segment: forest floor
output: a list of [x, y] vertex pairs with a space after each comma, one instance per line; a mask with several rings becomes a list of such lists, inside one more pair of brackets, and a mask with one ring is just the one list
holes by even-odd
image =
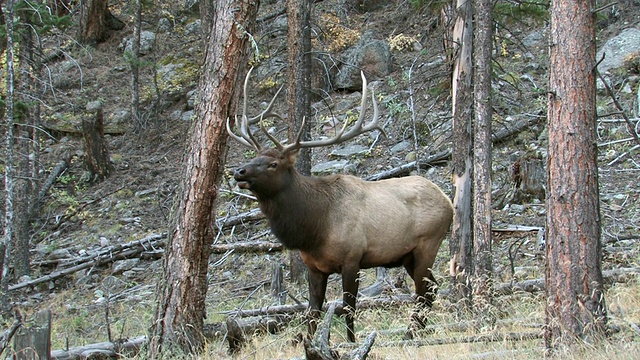
[[[117, 124], [128, 129], [123, 135], [106, 135], [115, 172], [103, 182], [90, 184], [83, 181], [82, 138], [62, 132], [47, 140], [43, 159], [51, 168], [66, 153], [76, 154], [69, 168], [52, 189], [33, 237], [32, 280], [51, 273], [76, 259], [116, 246], [167, 232], [190, 122], [173, 119], [170, 114], [186, 109], [186, 96], [168, 105], [139, 132], [133, 132], [131, 124]], [[539, 195], [518, 196], [512, 175], [515, 162], [531, 161], [544, 163], [546, 99], [546, 22], [526, 17], [516, 22], [504, 14], [497, 17], [494, 93], [494, 130], [512, 126], [519, 120], [541, 119], [522, 131], [493, 146], [494, 260], [496, 285], [544, 278], [544, 250], [539, 239], [545, 222], [544, 197]], [[393, 1], [371, 12], [345, 11], [337, 0], [320, 2], [315, 7], [316, 19], [337, 14], [345, 21], [339, 26], [362, 33], [367, 29], [388, 40], [401, 34], [416, 40], [421, 46], [393, 52], [394, 70], [376, 85], [388, 138], [380, 140], [370, 153], [350, 159], [356, 166], [356, 174], [363, 178], [450, 148], [450, 118], [449, 71], [442, 43], [444, 31], [437, 14], [427, 7], [416, 10], [407, 1]], [[133, 256], [140, 260], [121, 273], [111, 261], [15, 291], [11, 295], [27, 319], [38, 311], [49, 308], [53, 315], [53, 349], [65, 349], [103, 341], [144, 336], [154, 319], [156, 285], [162, 273], [161, 244]], [[446, 296], [438, 296], [432, 314], [433, 333], [420, 334], [418, 343], [401, 342], [412, 307], [407, 302], [359, 310], [355, 321], [359, 341], [374, 330], [379, 333], [370, 358], [379, 359], [450, 358], [539, 358], [544, 356], [540, 332], [545, 319], [543, 291], [520, 290], [495, 297], [495, 326], [478, 329], [456, 326], [474, 320]], [[637, 178], [640, 168], [637, 151], [617, 162], [612, 161], [632, 147], [620, 115], [601, 119], [598, 126], [602, 225], [604, 255], [603, 270], [640, 267], [640, 189]], [[230, 312], [282, 304], [270, 292], [273, 267], [282, 266], [288, 280], [288, 256], [285, 252], [212, 254], [208, 275], [207, 324], [224, 322]], [[46, 110], [46, 117], [68, 116], [91, 99], [102, 98], [108, 118], [128, 107], [130, 78], [119, 44], [132, 31], [130, 25], [97, 47], [74, 51], [82, 70], [83, 86], [70, 89]], [[607, 285], [606, 300], [612, 325], [619, 330], [599, 346], [557, 353], [557, 358], [633, 359], [640, 353], [640, 284], [636, 274]], [[297, 339], [307, 331], [298, 313], [286, 328], [274, 334], [256, 334], [235, 357], [261, 359], [301, 357], [304, 351]], [[174, 33], [158, 34], [157, 47], [148, 60], [157, 63], [168, 57], [199, 62], [200, 40], [180, 32], [199, 15], [169, 8], [177, 24]], [[235, 187], [227, 171], [216, 211], [220, 222], [256, 208], [257, 204]], [[219, 245], [248, 240], [275, 240], [264, 221], [248, 221], [221, 229], [214, 242]], [[627, 5], [615, 16], [604, 18], [597, 36], [602, 41], [638, 21], [639, 7]], [[451, 196], [451, 169], [446, 161], [414, 170], [438, 184]], [[391, 270], [392, 285], [385, 288], [382, 298], [412, 294], [411, 280], [400, 270]], [[448, 240], [444, 242], [433, 270], [445, 294], [449, 285]], [[284, 305], [307, 301], [306, 285], [285, 281], [287, 294]], [[251, 153], [231, 142], [226, 165], [228, 171], [251, 158]], [[207, 344], [208, 359], [229, 357], [227, 344], [220, 336]], [[270, 39], [265, 34], [260, 41], [281, 44], [268, 46], [269, 56], [284, 58], [282, 34]], [[338, 319], [333, 323], [332, 343], [346, 346], [344, 322]], [[327, 300], [342, 298], [339, 277], [330, 277]], [[609, 97], [599, 92], [598, 113], [616, 112]], [[313, 164], [328, 161], [331, 148], [312, 152]], [[638, 86], [638, 74], [622, 72], [615, 76], [624, 79], [635, 90]], [[279, 10], [282, 2], [265, 2], [259, 17]], [[268, 90], [253, 94], [251, 109], [270, 98]], [[374, 270], [365, 270], [361, 282], [361, 289], [375, 282]], [[634, 93], [619, 95], [629, 108], [637, 107]], [[345, 92], [328, 93], [334, 104], [353, 95]], [[151, 70], [146, 68], [142, 78], [146, 89], [151, 89]], [[392, 147], [405, 139], [411, 144], [405, 151], [391, 151]], [[523, 40], [538, 34], [543, 38], [525, 47]], [[469, 337], [494, 336], [494, 342], [482, 337], [474, 343]], [[330, 110], [321, 107], [318, 117], [328, 116]], [[511, 334], [533, 334], [522, 339]], [[127, 12], [115, 12], [126, 21]]]

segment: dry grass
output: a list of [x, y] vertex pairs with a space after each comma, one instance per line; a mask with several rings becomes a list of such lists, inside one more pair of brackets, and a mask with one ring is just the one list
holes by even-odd
[[[464, 317], [451, 311], [455, 307], [444, 299], [437, 300], [432, 313], [432, 321], [436, 330], [430, 334], [420, 334], [419, 341], [429, 343], [437, 341], [452, 342], [447, 344], [418, 346], [401, 342], [411, 311], [411, 305], [396, 307], [360, 310], [356, 320], [357, 337], [360, 341], [373, 330], [379, 333], [369, 359], [538, 359], [545, 356], [542, 339], [522, 340], [511, 340], [508, 334], [539, 332], [544, 321], [544, 298], [542, 294], [518, 293], [496, 299], [498, 320], [495, 326], [478, 330], [471, 328], [461, 331], [459, 325], [468, 322]], [[610, 311], [610, 323], [619, 327], [621, 331], [595, 345], [586, 345], [557, 351], [545, 357], [553, 359], [636, 359], [640, 351], [640, 342], [636, 339], [640, 334], [634, 331], [631, 324], [640, 322], [640, 287], [637, 282], [613, 285], [606, 293]], [[205, 359], [231, 358], [238, 359], [289, 359], [302, 356], [304, 352], [302, 345], [293, 342], [302, 334], [307, 333], [304, 325], [299, 318], [282, 332], [274, 335], [254, 335], [241, 351], [233, 356], [227, 354], [227, 344], [222, 341], [213, 341], [208, 344]], [[334, 318], [331, 331], [331, 344], [340, 347], [339, 352], [344, 353], [350, 345], [346, 342], [344, 321]], [[494, 335], [505, 340], [477, 342], [455, 342], [455, 339], [469, 338], [476, 335]]]

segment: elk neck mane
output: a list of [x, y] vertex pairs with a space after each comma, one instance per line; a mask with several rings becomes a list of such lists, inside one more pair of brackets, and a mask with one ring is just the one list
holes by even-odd
[[346, 189], [339, 185], [340, 176], [312, 177], [304, 176], [292, 169], [290, 184], [274, 197], [259, 200], [261, 210], [269, 220], [271, 228], [276, 237], [288, 248], [306, 251], [310, 251], [318, 247], [324, 240], [330, 226], [327, 222], [332, 221], [329, 215]]

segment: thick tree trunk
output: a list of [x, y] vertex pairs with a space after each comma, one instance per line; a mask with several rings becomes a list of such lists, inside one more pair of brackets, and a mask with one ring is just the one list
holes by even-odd
[[108, 9], [109, 0], [82, 0], [80, 3], [80, 32], [77, 37], [81, 43], [93, 45], [104, 41], [108, 38], [110, 30], [119, 30], [124, 28], [124, 23], [115, 17]]
[[551, 32], [548, 126], [549, 131], [547, 209], [546, 288], [547, 299], [546, 309], [545, 343], [548, 348], [572, 344], [578, 341], [592, 341], [604, 333], [607, 318], [601, 268], [601, 226], [599, 209], [595, 96], [596, 92], [595, 73], [596, 58], [594, 0], [580, 0], [576, 1], [553, 1], [551, 9]]
[[454, 194], [454, 217], [450, 244], [451, 264], [452, 300], [456, 302], [460, 301], [467, 308], [470, 304], [471, 289], [470, 278], [472, 271], [472, 244], [471, 211], [472, 193], [471, 189], [472, 181], [472, 147], [471, 126], [473, 117], [472, 58], [473, 21], [472, 1], [458, 0], [456, 9], [457, 17], [453, 32], [454, 53], [458, 53], [454, 63], [452, 82], [453, 111], [452, 138], [453, 142], [452, 159]]
[[252, 31], [256, 18], [258, 2], [251, 0], [208, 0], [201, 3], [203, 22], [206, 26], [205, 63], [199, 86], [200, 97], [196, 110], [198, 115], [192, 127], [179, 193], [172, 219], [169, 242], [165, 250], [163, 279], [158, 290], [158, 305], [150, 339], [149, 354], [153, 359], [160, 355], [161, 350], [166, 350], [174, 346], [191, 353], [201, 350], [204, 343], [203, 326], [205, 315], [205, 300], [207, 289], [207, 270], [215, 218], [214, 208], [222, 172], [227, 143], [225, 121], [235, 113], [235, 92], [241, 72], [239, 64], [245, 64], [248, 37], [245, 31]]
[[474, 42], [474, 58], [476, 66], [474, 73], [474, 107], [475, 113], [474, 140], [474, 190], [473, 215], [474, 262], [473, 305], [476, 319], [483, 321], [493, 322], [493, 311], [487, 311], [492, 302], [493, 280], [492, 268], [491, 207], [491, 172], [492, 166], [491, 155], [492, 151], [491, 128], [492, 113], [491, 90], [492, 28], [492, 14], [493, 0], [475, 0], [475, 6], [476, 22]]
[[[286, 0], [288, 27], [287, 43], [288, 59], [288, 74], [287, 81], [288, 85], [287, 98], [289, 122], [288, 138], [290, 142], [294, 141], [298, 131], [302, 125], [302, 120], [306, 117], [306, 124], [302, 134], [304, 139], [309, 139], [309, 133], [312, 119], [309, 94], [310, 80], [311, 28], [310, 24], [311, 0]], [[306, 268], [300, 257], [298, 251], [291, 251], [289, 256], [290, 268], [290, 276], [293, 281], [300, 283], [305, 279]], [[301, 174], [309, 175], [311, 166], [310, 149], [302, 149], [298, 155], [296, 167]]]

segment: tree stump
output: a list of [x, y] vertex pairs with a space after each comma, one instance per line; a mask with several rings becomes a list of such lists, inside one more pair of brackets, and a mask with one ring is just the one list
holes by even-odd
[[285, 286], [283, 282], [283, 273], [282, 264], [278, 262], [273, 264], [273, 270], [271, 284], [271, 291], [279, 306], [280, 305], [284, 304], [287, 295], [287, 291]]
[[104, 136], [103, 111], [102, 104], [98, 101], [87, 104], [87, 110], [95, 115], [92, 120], [83, 119], [82, 124], [83, 135], [85, 142], [84, 162], [86, 169], [90, 174], [90, 181], [102, 180], [108, 177], [114, 169], [109, 157], [108, 151]]
[[21, 328], [15, 335], [14, 340], [14, 349], [17, 360], [41, 360], [50, 358], [51, 344], [50, 340], [51, 330], [51, 311], [45, 310], [36, 314], [30, 326]]
[[512, 164], [512, 177], [515, 189], [513, 196], [513, 203], [521, 203], [533, 199], [544, 200], [545, 198], [546, 174], [545, 165], [542, 159], [530, 157], [520, 157]]
[[246, 341], [245, 335], [243, 330], [235, 318], [229, 316], [226, 320], [227, 336], [227, 340], [229, 344], [229, 352], [234, 353], [238, 351]]

